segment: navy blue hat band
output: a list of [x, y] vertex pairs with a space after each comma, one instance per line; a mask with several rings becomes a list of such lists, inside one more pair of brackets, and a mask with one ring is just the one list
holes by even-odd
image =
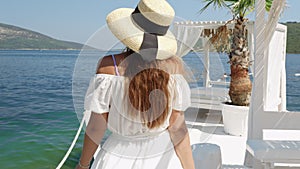
[[138, 7], [139, 6], [137, 6], [134, 11], [131, 15], [134, 22], [141, 28], [146, 32], [152, 34], [162, 36], [166, 34], [169, 28], [169, 26], [162, 26], [155, 23], [146, 18], [140, 11]]

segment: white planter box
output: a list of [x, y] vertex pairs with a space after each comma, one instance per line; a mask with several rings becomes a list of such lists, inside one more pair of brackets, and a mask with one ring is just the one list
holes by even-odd
[[231, 135], [240, 136], [247, 136], [248, 124], [248, 119], [249, 107], [245, 106], [238, 106], [226, 104], [222, 104], [223, 107], [222, 112], [223, 121], [224, 127], [224, 131], [229, 134]]

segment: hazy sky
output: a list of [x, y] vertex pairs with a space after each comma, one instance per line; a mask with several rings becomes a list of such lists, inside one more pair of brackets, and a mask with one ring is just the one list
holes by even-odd
[[[105, 25], [105, 18], [108, 13], [113, 10], [120, 7], [126, 7], [135, 8], [135, 7], [139, 0], [89, 0], [87, 1], [81, 0], [6, 0], [1, 0], [0, 11], [0, 23], [4, 23], [18, 26], [36, 31], [58, 39], [79, 42], [83, 43], [87, 41], [90, 36], [100, 28]], [[226, 11], [210, 9], [200, 15], [198, 12], [203, 6], [202, 0], [168, 0], [175, 10], [176, 16], [188, 20], [203, 21], [228, 20], [231, 18], [230, 14]], [[280, 19], [281, 22], [292, 21], [300, 21], [300, 0], [288, 0], [288, 6], [285, 12]]]

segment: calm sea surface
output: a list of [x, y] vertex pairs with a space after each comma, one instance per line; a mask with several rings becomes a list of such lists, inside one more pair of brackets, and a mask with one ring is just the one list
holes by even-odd
[[[81, 113], [83, 98], [89, 80], [95, 69], [98, 59], [106, 53], [93, 52], [80, 55], [80, 51], [0, 51], [0, 140], [0, 164], [1, 168], [14, 169], [12, 168], [35, 169], [53, 169], [60, 161], [67, 150], [77, 130], [79, 123], [75, 112]], [[300, 73], [300, 55], [292, 54], [287, 54], [287, 106], [289, 111], [300, 111], [300, 76], [296, 77], [294, 73]], [[193, 52], [184, 58], [184, 59], [198, 83], [191, 84], [191, 86], [201, 86], [202, 77], [201, 72], [203, 71], [202, 56], [197, 57]], [[217, 57], [212, 57], [211, 73], [214, 80], [218, 80], [224, 73], [228, 73], [228, 65], [220, 66], [220, 63], [226, 63], [228, 57]], [[63, 168], [74, 168], [80, 155], [83, 136], [82, 134], [80, 139]]]

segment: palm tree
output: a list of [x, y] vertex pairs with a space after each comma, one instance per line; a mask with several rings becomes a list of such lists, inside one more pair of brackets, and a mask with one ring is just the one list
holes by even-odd
[[[249, 51], [247, 41], [247, 36], [245, 24], [248, 19], [244, 17], [253, 11], [255, 7], [255, 0], [201, 0], [207, 4], [199, 11], [202, 12], [212, 5], [216, 8], [220, 8], [224, 7], [230, 10], [233, 15], [234, 26], [232, 33], [228, 30], [226, 25], [222, 26], [218, 29], [218, 33], [213, 36], [210, 40], [212, 44], [215, 44], [225, 42], [229, 43], [229, 48], [223, 47], [223, 53], [225, 48], [229, 50], [225, 51], [228, 53], [231, 73], [231, 80], [230, 84], [229, 95], [231, 99], [233, 105], [246, 106], [250, 105], [250, 99], [251, 95], [252, 85], [249, 75], [249, 67], [251, 63], [249, 56]], [[268, 11], [270, 9], [273, 0], [266, 0], [266, 10]], [[217, 44], [218, 48], [223, 45]], [[230, 37], [230, 40], [227, 38]]]

